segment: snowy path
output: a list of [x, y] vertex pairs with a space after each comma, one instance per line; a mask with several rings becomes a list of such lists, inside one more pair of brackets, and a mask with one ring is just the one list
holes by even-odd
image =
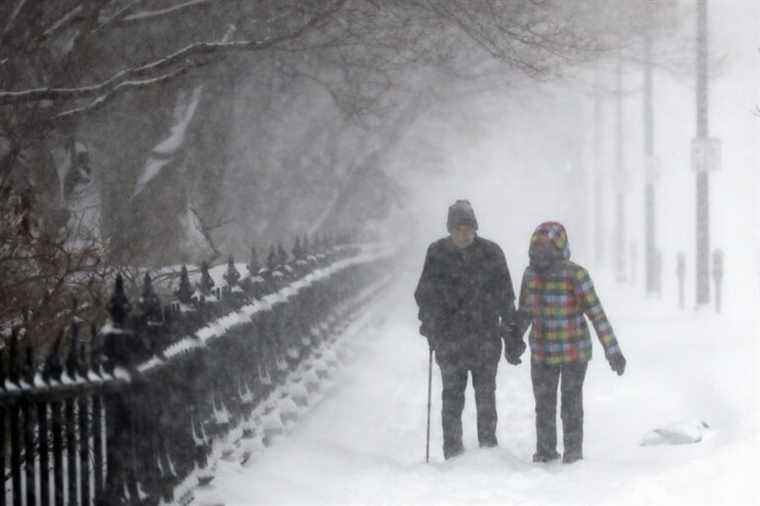
[[[611, 372], [596, 341], [585, 389], [585, 460], [573, 466], [531, 464], [530, 459], [534, 448], [533, 403], [527, 362], [516, 368], [501, 361], [497, 383], [500, 448], [488, 450], [477, 449], [472, 391], [468, 389], [464, 420], [466, 454], [452, 461], [443, 461], [440, 446], [440, 375], [434, 368], [431, 464], [424, 464], [425, 412], [427, 353], [424, 339], [416, 334], [416, 314], [411, 295], [415, 279], [409, 274], [375, 308], [369, 326], [356, 338], [355, 362], [339, 371], [336, 386], [292, 431], [261, 452], [245, 467], [223, 462], [210, 493], [231, 505], [526, 504], [760, 504], [756, 490], [752, 485], [754, 454], [758, 447], [756, 369], [757, 353], [752, 323], [657, 308], [654, 302], [639, 301], [640, 295], [614, 298], [615, 286], [599, 283], [599, 290], [628, 359], [629, 369], [621, 379]], [[639, 447], [642, 436], [653, 428], [686, 419], [705, 420], [713, 429], [699, 445]]]

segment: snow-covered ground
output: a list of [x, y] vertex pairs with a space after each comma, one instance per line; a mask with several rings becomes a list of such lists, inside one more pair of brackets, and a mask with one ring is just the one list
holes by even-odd
[[[293, 428], [267, 448], [255, 453], [245, 467], [222, 460], [211, 488], [201, 491], [200, 497], [216, 496], [231, 505], [471, 505], [478, 504], [583, 505], [760, 504], [758, 488], [753, 482], [758, 449], [757, 328], [754, 314], [743, 321], [706, 312], [678, 312], [669, 302], [643, 299], [636, 290], [622, 289], [602, 277], [595, 280], [629, 363], [625, 375], [619, 378], [609, 369], [597, 341], [585, 385], [585, 460], [573, 465], [531, 463], [534, 446], [533, 403], [527, 360], [517, 368], [501, 361], [497, 382], [500, 448], [484, 450], [477, 448], [473, 396], [469, 387], [464, 419], [466, 454], [451, 461], [443, 461], [441, 448], [439, 371], [434, 365], [431, 464], [425, 464], [427, 346], [417, 333], [416, 310], [411, 294], [418, 274], [410, 270], [374, 307], [370, 325], [355, 338], [355, 361], [340, 370], [330, 393]], [[641, 446], [641, 441], [653, 429], [681, 422], [706, 422], [710, 428], [697, 444]]]

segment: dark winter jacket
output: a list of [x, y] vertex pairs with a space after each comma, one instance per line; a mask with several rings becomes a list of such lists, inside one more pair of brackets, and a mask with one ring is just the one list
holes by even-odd
[[415, 293], [423, 333], [441, 345], [476, 336], [482, 340], [499, 338], [500, 318], [505, 324], [512, 320], [514, 309], [514, 294], [512, 282], [504, 254], [498, 245], [477, 235], [472, 244], [462, 249], [457, 248], [449, 238], [440, 239], [429, 246], [421, 276]]
[[563, 226], [555, 222], [548, 222], [540, 225], [533, 234], [529, 250], [530, 263], [522, 279], [519, 301], [519, 316], [521, 334], [531, 326], [530, 339], [531, 357], [533, 362], [552, 365], [587, 361], [591, 358], [592, 345], [585, 315], [591, 320], [608, 361], [621, 353], [616, 337], [595, 291], [594, 286], [587, 270], [571, 261], [567, 235]]

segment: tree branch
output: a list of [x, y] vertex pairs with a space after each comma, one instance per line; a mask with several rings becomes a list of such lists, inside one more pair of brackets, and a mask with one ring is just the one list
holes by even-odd
[[141, 80], [124, 81], [105, 94], [98, 97], [85, 106], [71, 109], [62, 112], [54, 116], [54, 120], [63, 120], [70, 119], [75, 116], [91, 112], [98, 109], [117, 96], [130, 89], [141, 88], [161, 84], [166, 82], [187, 72], [191, 67], [185, 66], [168, 73], [157, 77]]
[[133, 8], [143, 2], [145, 0], [133, 0], [126, 5], [109, 18], [102, 21], [99, 25], [96, 31], [100, 31], [113, 25], [119, 22], [131, 12]]
[[68, 26], [73, 22], [77, 20], [79, 15], [83, 12], [83, 5], [78, 5], [72, 9], [49, 27], [43, 32], [44, 37], [49, 38]]
[[124, 16], [117, 24], [121, 25], [158, 18], [169, 15], [175, 14], [183, 11], [189, 8], [200, 6], [218, 1], [219, 0], [188, 0], [182, 3], [165, 8], [155, 10], [138, 12]]
[[0, 36], [0, 41], [2, 41], [5, 37], [12, 29], [20, 13], [26, 4], [27, 0], [19, 0], [14, 8], [11, 13]]
[[[108, 92], [126, 80], [147, 76], [152, 77], [158, 72], [184, 62], [187, 66], [188, 60], [199, 56], [230, 52], [256, 51], [268, 49], [278, 44], [301, 37], [339, 10], [347, 0], [337, 0], [332, 7], [313, 17], [296, 30], [285, 34], [260, 41], [204, 42], [192, 44], [173, 53], [145, 64], [123, 69], [102, 82], [96, 84], [74, 88], [40, 88], [18, 91], [0, 91], [0, 105], [9, 105], [36, 102], [44, 100], [70, 100], [96, 97]], [[190, 66], [197, 65], [197, 62], [191, 62]]]

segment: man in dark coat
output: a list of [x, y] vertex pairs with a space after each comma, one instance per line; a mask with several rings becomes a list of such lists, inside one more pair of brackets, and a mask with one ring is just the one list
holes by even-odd
[[500, 247], [495, 243], [480, 237], [476, 233], [478, 227], [474, 212], [468, 200], [457, 200], [448, 210], [447, 227], [450, 235], [431, 244], [427, 251], [424, 267], [415, 294], [421, 322], [420, 333], [427, 337], [431, 350], [433, 350], [442, 375], [442, 416], [444, 457], [448, 459], [463, 452], [461, 417], [464, 405], [468, 373], [471, 372], [476, 403], [478, 440], [481, 447], [497, 447], [496, 429], [495, 380], [502, 347], [502, 335], [506, 342], [505, 355], [510, 363], [517, 365], [526, 346], [514, 330], [514, 291], [505, 257]]

